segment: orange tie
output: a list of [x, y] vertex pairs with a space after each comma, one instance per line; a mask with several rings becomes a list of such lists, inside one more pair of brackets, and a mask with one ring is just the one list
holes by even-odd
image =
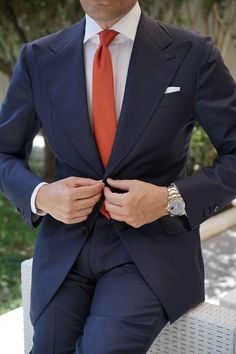
[[[119, 33], [113, 30], [104, 30], [99, 32], [100, 44], [95, 54], [93, 64], [92, 102], [93, 123], [94, 129], [94, 136], [103, 165], [106, 167], [109, 159], [116, 131], [117, 125], [115, 106], [114, 86], [112, 62], [112, 59], [110, 51], [108, 47], [112, 41]], [[110, 213], [106, 210], [104, 201], [99, 211], [110, 220], [111, 218]]]

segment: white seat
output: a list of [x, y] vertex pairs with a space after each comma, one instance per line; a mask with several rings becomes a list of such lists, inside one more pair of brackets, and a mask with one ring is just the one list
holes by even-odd
[[[222, 306], [214, 305], [204, 302], [187, 312], [171, 325], [168, 322], [152, 345], [147, 354], [236, 354], [236, 311]], [[29, 317], [32, 258], [22, 262], [21, 266], [22, 282], [22, 296], [24, 319], [24, 338], [25, 354], [29, 354], [32, 344], [33, 328]]]

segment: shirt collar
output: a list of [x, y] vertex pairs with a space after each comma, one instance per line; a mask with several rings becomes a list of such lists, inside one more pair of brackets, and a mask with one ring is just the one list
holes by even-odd
[[[114, 39], [128, 40], [127, 39], [134, 41], [141, 13], [141, 10], [138, 1], [137, 2], [134, 6], [129, 12], [110, 28], [117, 31], [121, 34]], [[84, 43], [91, 39], [96, 41], [97, 43], [98, 41], [98, 37], [97, 33], [103, 30], [97, 22], [92, 18], [88, 15], [86, 13], [86, 21], [85, 28]]]

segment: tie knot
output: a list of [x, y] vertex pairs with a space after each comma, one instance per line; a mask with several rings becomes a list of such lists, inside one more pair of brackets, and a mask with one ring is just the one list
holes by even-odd
[[106, 29], [107, 30], [104, 30], [98, 33], [100, 38], [100, 44], [101, 46], [105, 46], [108, 47], [113, 40], [113, 39], [120, 33], [114, 30], [110, 30]]

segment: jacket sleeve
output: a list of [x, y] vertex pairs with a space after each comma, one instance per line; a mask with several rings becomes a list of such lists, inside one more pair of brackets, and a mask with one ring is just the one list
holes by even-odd
[[236, 196], [236, 84], [232, 77], [221, 56], [219, 49], [215, 46], [211, 37], [205, 37], [200, 62], [196, 88], [195, 105], [196, 119], [206, 132], [217, 151], [217, 157], [212, 166], [203, 167], [198, 173], [179, 180], [173, 181], [179, 190], [186, 204], [186, 210], [191, 229], [197, 228], [200, 224], [220, 210], [233, 200]]
[[13, 76], [11, 81], [0, 111], [0, 190], [10, 201], [17, 209], [24, 221], [28, 223], [31, 228], [36, 227], [41, 222], [42, 216], [35, 221], [31, 211], [30, 198], [34, 189], [39, 183], [43, 182], [42, 179], [31, 172], [28, 161], [30, 153], [32, 149], [32, 143], [34, 138], [37, 134], [41, 127], [40, 121], [35, 111], [34, 106], [31, 82], [29, 73], [27, 69], [27, 60], [26, 53], [28, 44], [24, 44], [21, 49], [17, 63], [14, 69]]

